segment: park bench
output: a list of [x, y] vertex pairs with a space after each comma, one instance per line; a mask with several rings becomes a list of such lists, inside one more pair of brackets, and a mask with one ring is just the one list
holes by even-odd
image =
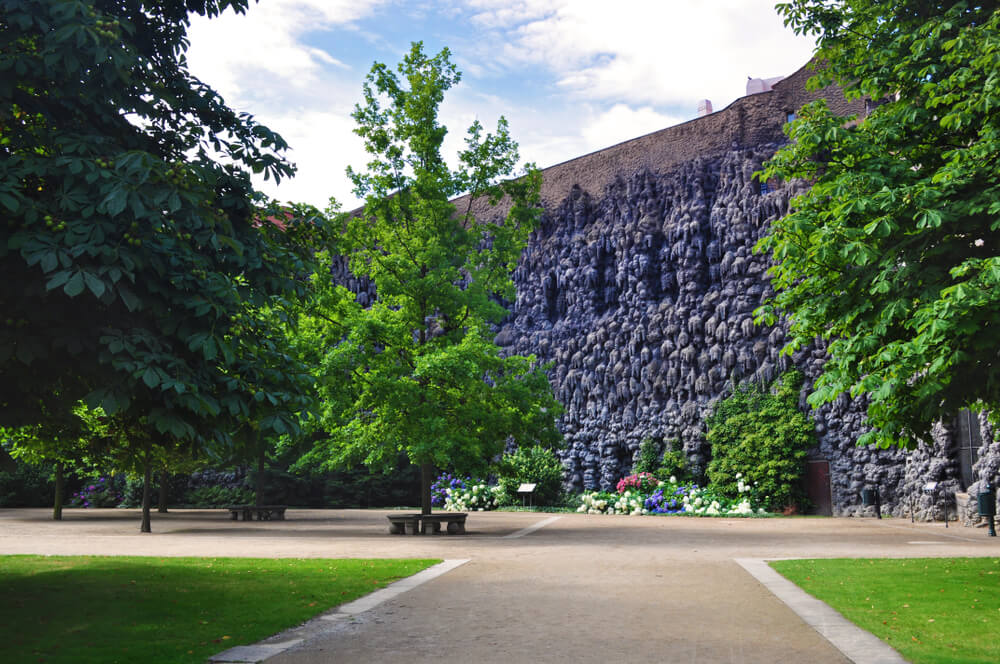
[[390, 522], [389, 530], [390, 534], [419, 534], [420, 530], [420, 514], [407, 514], [405, 515], [390, 515], [387, 517]]
[[442, 529], [442, 524], [446, 524], [447, 534], [464, 534], [467, 513], [438, 513], [440, 514], [423, 515], [419, 514], [391, 515], [386, 516], [390, 523], [389, 530], [390, 534], [439, 534]]
[[230, 512], [232, 520], [239, 520], [241, 516], [244, 521], [256, 520], [260, 521], [269, 520], [284, 520], [285, 516], [286, 506], [261, 506], [239, 505], [225, 507]]

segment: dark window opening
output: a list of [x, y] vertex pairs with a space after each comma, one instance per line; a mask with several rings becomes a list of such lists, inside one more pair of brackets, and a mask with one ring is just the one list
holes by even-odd
[[550, 322], [555, 323], [558, 319], [560, 313], [558, 309], [558, 289], [557, 285], [558, 281], [555, 272], [551, 272], [544, 282], [544, 292], [546, 304], [547, 315]]
[[960, 479], [963, 489], [967, 489], [976, 479], [973, 473], [973, 467], [977, 460], [983, 441], [977, 412], [968, 410], [961, 410], [957, 418], [958, 453], [960, 469]]

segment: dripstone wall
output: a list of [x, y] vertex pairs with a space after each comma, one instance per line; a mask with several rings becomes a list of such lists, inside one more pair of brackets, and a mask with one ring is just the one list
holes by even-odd
[[[822, 347], [806, 349], [789, 358], [780, 355], [787, 327], [756, 326], [751, 312], [769, 295], [768, 260], [751, 251], [772, 220], [786, 212], [793, 188], [771, 186], [764, 192], [752, 174], [786, 140], [781, 129], [788, 115], [821, 93], [839, 114], [865, 114], [863, 102], [847, 103], [839, 91], [805, 92], [806, 71], [800, 71], [776, 85], [772, 91], [742, 98], [722, 111], [546, 169], [542, 194], [546, 211], [516, 270], [517, 300], [495, 340], [510, 353], [533, 354], [554, 365], [550, 375], [557, 396], [567, 409], [561, 422], [567, 445], [562, 453], [570, 489], [608, 488], [629, 471], [641, 441], [648, 436], [682, 446], [695, 470], [704, 469], [711, 455], [704, 441], [703, 419], [733, 380], [769, 381], [794, 364], [811, 380], [818, 375], [825, 357]], [[917, 518], [942, 518], [951, 495], [960, 488], [952, 434], [946, 426], [936, 427], [933, 440], [913, 453], [859, 448], [854, 443], [863, 431], [863, 405], [845, 398], [812, 412], [820, 444], [810, 456], [829, 461], [834, 514], [873, 514], [859, 503], [863, 486], [880, 486], [884, 510], [903, 517], [913, 509]], [[920, 489], [929, 481], [938, 481], [937, 495], [925, 495]]]
[[[554, 365], [550, 375], [555, 392], [566, 409], [561, 425], [567, 444], [562, 453], [569, 489], [609, 488], [630, 470], [641, 440], [650, 436], [683, 449], [696, 472], [704, 469], [710, 458], [702, 421], [733, 380], [769, 381], [793, 365], [807, 376], [801, 403], [826, 359], [822, 346], [804, 349], [790, 357], [781, 356], [787, 326], [755, 326], [752, 312], [772, 292], [766, 272], [770, 261], [751, 250], [773, 220], [784, 214], [796, 190], [790, 185], [761, 187], [752, 175], [786, 140], [782, 130], [788, 114], [821, 95], [837, 114], [864, 116], [864, 102], [847, 102], [837, 88], [808, 93], [804, 85], [810, 74], [804, 67], [766, 92], [741, 98], [721, 111], [545, 169], [542, 190], [544, 214], [513, 275], [518, 295], [495, 340], [507, 353], [532, 354]], [[856, 440], [864, 431], [864, 403], [845, 398], [811, 411], [819, 443], [810, 458], [829, 461], [833, 514], [874, 516], [874, 509], [861, 507], [860, 490], [867, 485], [880, 488], [884, 513], [925, 519], [955, 518], [954, 494], [962, 488], [954, 432], [946, 423], [935, 426], [931, 440], [912, 452], [856, 447]], [[984, 442], [973, 470], [977, 478], [995, 477], [1000, 470], [1000, 443], [982, 416]], [[334, 278], [354, 290], [365, 305], [376, 297], [371, 284], [352, 275], [342, 260], [334, 264]], [[472, 209], [483, 216], [498, 212], [476, 200]], [[937, 484], [932, 494], [923, 490], [930, 481]]]

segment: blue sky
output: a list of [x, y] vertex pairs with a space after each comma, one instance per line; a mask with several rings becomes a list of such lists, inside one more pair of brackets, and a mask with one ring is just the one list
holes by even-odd
[[332, 195], [349, 208], [356, 203], [344, 173], [347, 165], [362, 166], [367, 158], [352, 130], [351, 109], [360, 98], [361, 82], [375, 60], [393, 65], [420, 39], [429, 53], [448, 45], [464, 79], [447, 95], [440, 117], [451, 131], [444, 147], [449, 154], [458, 149], [466, 128], [477, 118], [489, 129], [504, 114], [525, 160], [548, 166], [695, 117], [699, 99], [709, 98], [717, 111], [744, 93], [747, 76], [768, 77], [791, 74], [808, 60], [814, 44], [784, 28], [771, 0], [447, 0], [262, 0], [241, 17], [229, 12], [213, 20], [195, 20], [191, 26], [189, 60], [193, 73], [220, 92], [231, 106], [250, 113], [283, 136], [292, 146], [290, 157], [300, 169], [296, 177], [279, 185], [259, 183], [266, 192], [282, 200], [304, 201], [322, 207]]

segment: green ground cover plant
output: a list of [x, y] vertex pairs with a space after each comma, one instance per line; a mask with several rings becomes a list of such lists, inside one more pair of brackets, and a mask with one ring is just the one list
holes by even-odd
[[75, 664], [129, 662], [176, 664], [185, 662], [202, 663], [207, 657], [236, 645], [253, 643], [335, 606], [354, 599], [435, 564], [440, 560], [286, 559], [128, 557], [0, 556], [0, 660], [9, 664], [45, 662]]
[[1000, 558], [923, 558], [919, 559], [837, 559], [777, 561], [770, 563], [773, 568], [812, 595], [828, 604], [858, 626], [878, 636], [915, 664], [992, 664], [1000, 660], [1000, 644], [994, 636], [1000, 627]]

